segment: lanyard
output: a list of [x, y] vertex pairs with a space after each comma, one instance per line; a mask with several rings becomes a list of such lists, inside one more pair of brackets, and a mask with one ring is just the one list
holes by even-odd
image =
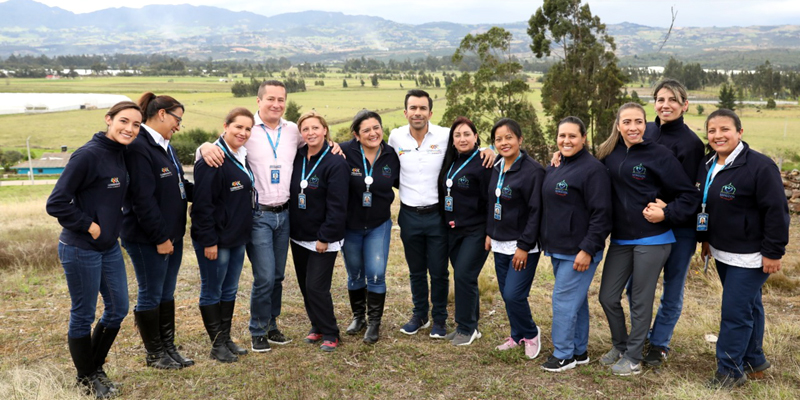
[[[715, 156], [712, 160], [712, 164], [707, 174], [704, 190], [703, 197], [702, 206], [702, 210], [701, 212], [705, 213], [706, 203], [707, 205], [707, 199], [709, 188], [715, 176], [713, 173], [717, 163], [717, 157]], [[725, 165], [723, 165], [720, 170], [724, 169]], [[717, 175], [720, 172], [718, 171]]]
[[[178, 164], [174, 154], [172, 150], [172, 146], [168, 144], [168, 145], [167, 149], [170, 156], [172, 162], [176, 169], [176, 173], [180, 175], [181, 171]], [[179, 176], [179, 180], [180, 182], [180, 178]]]
[[[377, 160], [381, 153], [381, 149], [379, 146], [379, 149], [375, 156], [375, 157], [372, 163], [372, 169], [368, 168], [366, 159], [365, 154], [363, 149], [363, 145], [360, 145], [361, 155], [362, 153], [362, 159], [364, 167], [364, 171], [366, 176], [371, 178], [374, 170], [375, 164]], [[369, 179], [370, 183], [372, 182], [372, 179]]]
[[281, 133], [282, 127], [279, 122], [277, 141], [273, 143], [268, 131], [266, 125], [262, 123], [261, 125], [264, 130], [274, 154], [275, 159], [277, 159], [277, 149], [279, 145], [281, 136]]
[[446, 186], [449, 188], [453, 185], [453, 180], [458, 173], [478, 154], [477, 148], [472, 154], [456, 171], [451, 177], [450, 173], [452, 170], [455, 162], [451, 165], [446, 176]]
[[[504, 167], [505, 163], [504, 157], [501, 161], [500, 170], [497, 186], [495, 191], [496, 199], [496, 204], [500, 204], [501, 190], [505, 177]], [[520, 159], [522, 155], [521, 151], [518, 156], [508, 169], [510, 170], [516, 162], [516, 161]]]
[[[309, 172], [307, 176], [305, 172], [306, 170], [307, 157], [303, 157], [303, 166], [301, 175], [302, 181], [306, 182], [306, 185], [308, 179], [313, 173], [322, 160], [328, 152], [330, 149], [330, 147], [327, 147], [326, 149]], [[302, 183], [301, 181], [301, 185], [302, 187]]]
[[238, 159], [231, 153], [227, 145], [221, 137], [215, 144], [221, 148], [226, 154], [227, 158], [233, 162], [238, 168], [247, 174], [250, 178], [251, 182], [251, 186], [253, 186], [255, 182], [254, 181], [254, 176], [250, 169], [240, 163]]

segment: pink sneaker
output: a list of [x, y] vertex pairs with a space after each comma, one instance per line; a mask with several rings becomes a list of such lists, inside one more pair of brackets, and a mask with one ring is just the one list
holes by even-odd
[[524, 344], [525, 351], [525, 355], [530, 359], [535, 359], [539, 355], [540, 349], [540, 335], [538, 335], [532, 339], [521, 339], [519, 343]]
[[496, 347], [496, 350], [501, 351], [505, 351], [511, 349], [512, 349], [518, 346], [518, 343], [514, 341], [514, 339], [510, 337], [507, 337], [504, 343]]

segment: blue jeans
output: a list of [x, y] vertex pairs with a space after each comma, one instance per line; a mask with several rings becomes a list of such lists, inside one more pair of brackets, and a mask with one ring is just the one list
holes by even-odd
[[696, 250], [696, 230], [692, 228], [672, 228], [676, 240], [673, 244], [668, 258], [664, 266], [663, 277], [663, 291], [659, 307], [649, 335], [649, 341], [654, 346], [668, 348], [676, 325], [681, 314], [683, 304], [684, 290], [687, 274], [691, 260]]
[[285, 269], [289, 245], [289, 213], [287, 209], [279, 213], [268, 211], [255, 211], [253, 218], [253, 228], [250, 241], [246, 246], [247, 255], [251, 263], [254, 277], [251, 294], [251, 302], [250, 306], [251, 316], [249, 327], [252, 336], [265, 336], [268, 330], [277, 329], [276, 320], [281, 311], [282, 283], [285, 277]]
[[428, 274], [430, 274], [430, 290], [431, 316], [434, 321], [446, 321], [448, 315], [447, 306], [449, 287], [449, 275], [447, 258], [448, 234], [446, 226], [440, 214], [436, 212], [421, 214], [401, 207], [398, 217], [398, 223], [401, 228], [401, 237], [404, 247], [404, 253], [408, 264], [413, 306], [413, 315], [427, 321], [429, 308], [428, 297]]
[[511, 330], [510, 336], [516, 343], [523, 339], [534, 339], [539, 333], [538, 328], [532, 317], [528, 298], [536, 270], [540, 252], [528, 254], [527, 265], [525, 269], [516, 272], [512, 265], [513, 255], [494, 253], [496, 273], [501, 294], [503, 298]]
[[145, 311], [154, 309], [162, 303], [174, 300], [174, 292], [182, 259], [183, 243], [183, 238], [178, 238], [173, 242], [174, 250], [172, 255], [158, 254], [156, 245], [148, 243], [135, 243], [122, 240], [122, 245], [129, 255], [133, 264], [138, 283], [138, 297], [135, 311]]
[[455, 307], [455, 321], [457, 325], [457, 330], [463, 334], [470, 335], [478, 328], [478, 322], [480, 314], [480, 303], [478, 279], [488, 254], [485, 248], [485, 224], [468, 231], [452, 228], [448, 234], [448, 244], [450, 261], [453, 267], [454, 275]]
[[589, 268], [585, 271], [579, 272], [573, 269], [574, 261], [552, 257], [551, 261], [553, 266], [555, 281], [552, 297], [552, 310], [553, 318], [551, 335], [554, 348], [553, 355], [561, 360], [569, 359], [576, 355], [586, 353], [589, 335], [589, 319], [588, 290], [600, 260], [590, 262]]
[[83, 249], [59, 242], [58, 249], [58, 255], [64, 270], [71, 301], [68, 336], [72, 338], [80, 338], [91, 334], [91, 327], [95, 317], [98, 292], [102, 295], [104, 311], [99, 323], [107, 328], [118, 329], [129, 310], [127, 279], [124, 261], [118, 244], [105, 251], [99, 251]]
[[762, 287], [769, 276], [762, 268], [744, 268], [727, 265], [717, 260], [716, 265], [723, 287], [720, 329], [716, 350], [718, 373], [739, 377], [743, 375], [743, 366], [748, 363], [753, 366], [759, 366], [767, 361], [762, 349], [765, 323], [765, 316], [762, 301]]
[[222, 301], [228, 302], [235, 301], [238, 288], [239, 279], [243, 264], [245, 252], [245, 245], [231, 248], [218, 248], [217, 260], [210, 260], [204, 256], [204, 251], [205, 247], [193, 241], [193, 246], [198, 260], [201, 282], [199, 302], [199, 306], [204, 306], [216, 304]]
[[348, 276], [348, 290], [358, 290], [366, 287], [370, 293], [386, 293], [385, 274], [387, 265], [390, 246], [392, 220], [389, 219], [382, 224], [372, 229], [346, 230], [342, 251]]

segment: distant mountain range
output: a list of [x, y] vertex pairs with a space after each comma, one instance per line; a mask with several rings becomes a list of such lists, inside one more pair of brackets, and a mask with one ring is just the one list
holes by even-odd
[[[415, 25], [399, 23], [378, 17], [331, 12], [309, 11], [283, 14], [268, 17], [245, 11], [236, 12], [217, 7], [182, 5], [150, 5], [139, 9], [127, 8], [111, 8], [83, 14], [77, 14], [30, 0], [11, 0], [0, 4], [0, 56], [6, 57], [11, 54], [45, 54], [49, 56], [71, 54], [159, 53], [196, 59], [245, 59], [258, 60], [270, 57], [286, 57], [294, 61], [329, 61], [362, 56], [384, 59], [400, 59], [452, 54], [466, 34], [487, 31], [492, 24], [464, 24], [438, 22]], [[741, 52], [775, 50], [787, 57], [786, 62], [800, 64], [800, 25], [701, 28], [683, 27], [674, 28], [661, 54], [654, 57], [668, 29], [625, 23], [607, 25], [607, 30], [615, 39], [619, 57], [657, 59], [665, 53], [694, 58], [717, 52]], [[515, 41], [512, 51], [524, 58], [531, 57], [526, 21], [498, 25], [513, 33]]]

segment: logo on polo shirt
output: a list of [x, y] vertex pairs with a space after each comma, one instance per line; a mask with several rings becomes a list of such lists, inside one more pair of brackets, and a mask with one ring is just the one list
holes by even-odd
[[647, 170], [641, 163], [638, 165], [633, 167], [632, 177], [638, 180], [642, 180], [646, 178], [646, 170]]
[[729, 183], [729, 184], [722, 186], [720, 193], [720, 198], [724, 199], [725, 200], [731, 200], [735, 199], [735, 195], [736, 189], [732, 184], [733, 183]]
[[405, 150], [403, 148], [399, 147], [397, 148], [398, 156], [402, 156], [405, 152]]
[[562, 182], [557, 183], [555, 189], [555, 193], [560, 196], [566, 196], [568, 193], [568, 185], [565, 181], [565, 180], [560, 181]]
[[505, 186], [502, 190], [501, 198], [506, 199], [511, 199], [512, 197], [512, 190], [509, 186]]
[[390, 178], [392, 173], [392, 172], [391, 168], [387, 165], [385, 165], [382, 170], [382, 175], [387, 178]]
[[315, 175], [309, 179], [309, 183], [308, 185], [309, 189], [315, 189], [319, 187], [320, 179]]
[[244, 187], [241, 182], [242, 181], [233, 181], [231, 185], [230, 191], [232, 192], [244, 189]]
[[107, 187], [109, 189], [118, 188], [121, 186], [120, 181], [118, 177], [114, 177], [110, 179], [110, 182]]
[[469, 179], [465, 176], [463, 176], [457, 180], [457, 184], [459, 188], [469, 188]]
[[350, 174], [351, 176], [355, 176], [359, 177], [363, 176], [362, 172], [361, 172], [360, 168], [352, 168]]
[[170, 171], [168, 167], [163, 167], [161, 170], [160, 177], [163, 178], [167, 177], [172, 176], [172, 172]]

